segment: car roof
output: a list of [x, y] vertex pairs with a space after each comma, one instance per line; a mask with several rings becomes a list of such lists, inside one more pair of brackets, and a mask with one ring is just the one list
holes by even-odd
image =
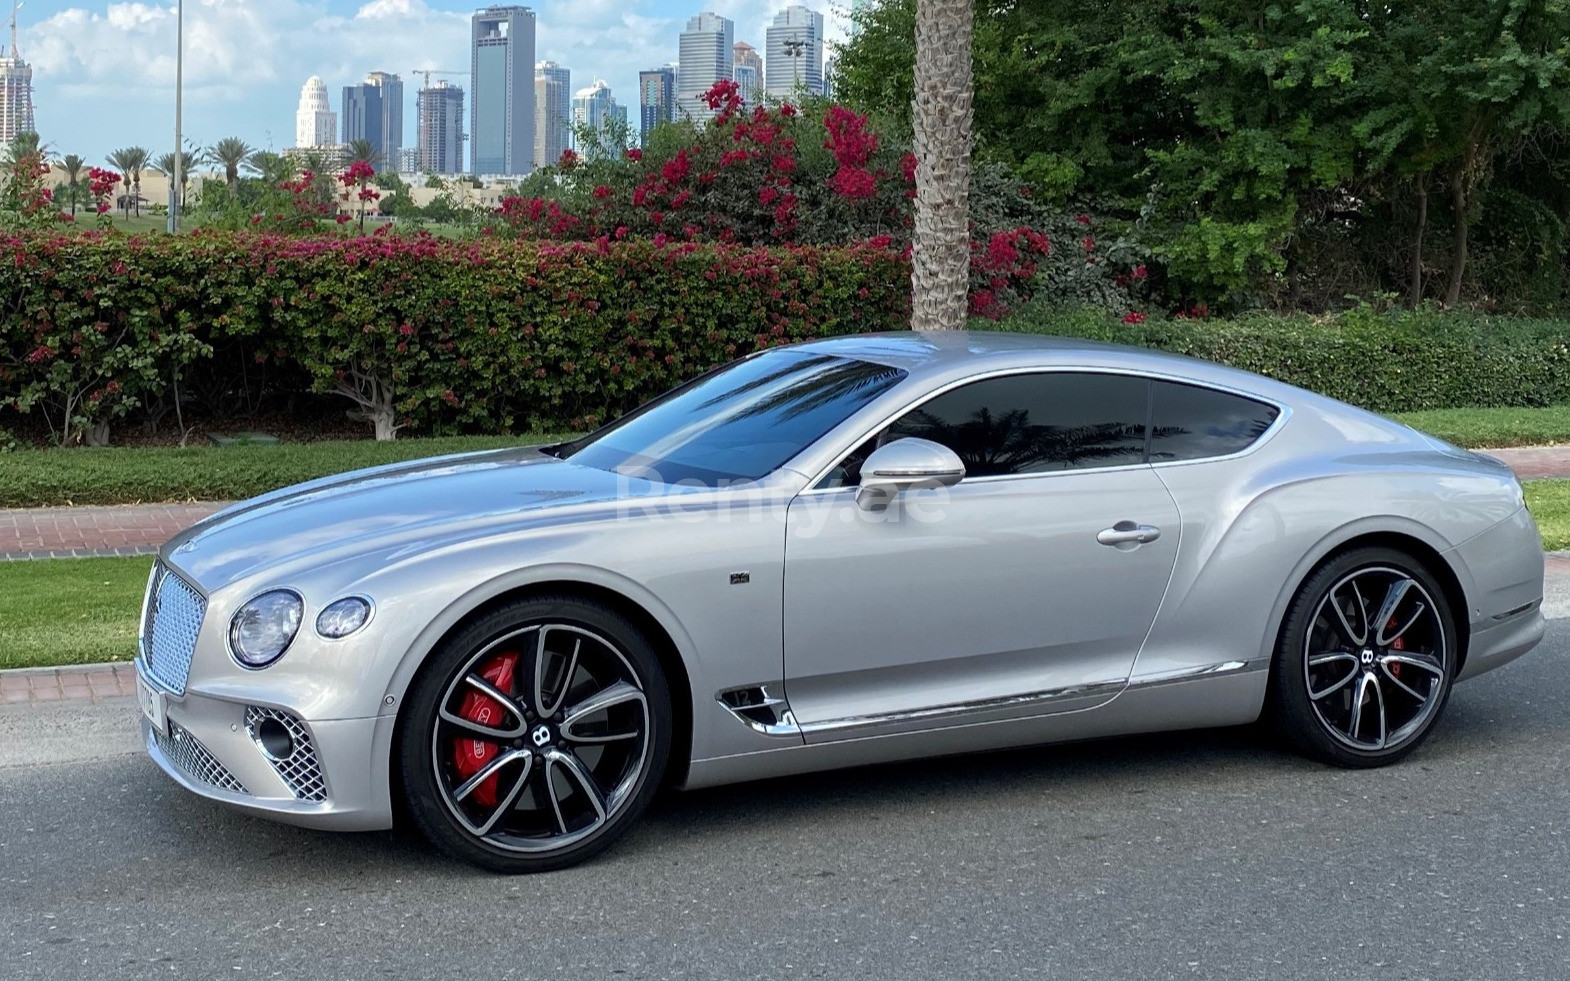
[[1254, 392], [1279, 400], [1304, 392], [1259, 375], [1215, 363], [1147, 348], [1074, 338], [1025, 333], [970, 331], [900, 331], [842, 336], [795, 345], [792, 350], [852, 358], [900, 368], [914, 375], [947, 374], [957, 369], [988, 370], [1015, 367], [1099, 367], [1152, 372]]

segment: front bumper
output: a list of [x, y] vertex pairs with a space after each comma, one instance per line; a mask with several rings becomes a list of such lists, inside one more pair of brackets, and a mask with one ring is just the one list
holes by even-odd
[[[192, 793], [248, 813], [304, 827], [348, 831], [380, 830], [393, 826], [386, 769], [371, 762], [388, 758], [395, 721], [392, 715], [358, 719], [312, 721], [301, 718], [286, 706], [237, 701], [189, 690], [182, 696], [174, 695], [151, 680], [140, 657], [135, 664], [140, 684], [148, 686], [161, 701], [164, 725], [161, 729], [144, 713], [141, 732], [147, 753], [174, 781]], [[296, 745], [308, 745], [311, 760], [298, 753], [284, 759], [270, 758], [252, 732], [257, 718], [270, 716], [292, 718], [298, 725]]]

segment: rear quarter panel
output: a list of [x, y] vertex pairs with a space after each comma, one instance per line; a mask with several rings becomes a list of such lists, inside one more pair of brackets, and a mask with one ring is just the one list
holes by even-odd
[[[1479, 459], [1437, 451], [1420, 434], [1351, 409], [1345, 415], [1310, 405], [1297, 408], [1284, 426], [1256, 450], [1233, 459], [1156, 466], [1179, 508], [1181, 544], [1172, 582], [1132, 676], [1137, 680], [1233, 660], [1269, 664], [1286, 610], [1299, 586], [1318, 564], [1353, 540], [1366, 535], [1396, 533], [1420, 541], [1444, 558], [1468, 598], [1478, 594], [1472, 570], [1455, 548], [1519, 514], [1520, 490], [1509, 472]], [[1476, 607], [1457, 612], [1462, 631], [1482, 613]], [[1261, 705], [1268, 672], [1254, 672]]]

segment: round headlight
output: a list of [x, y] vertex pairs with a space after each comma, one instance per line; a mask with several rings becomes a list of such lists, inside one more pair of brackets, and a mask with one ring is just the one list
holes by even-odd
[[346, 637], [363, 627], [369, 619], [371, 612], [371, 604], [363, 597], [347, 597], [329, 604], [319, 615], [316, 622], [317, 633], [326, 638], [335, 639]]
[[297, 594], [286, 590], [275, 590], [261, 595], [249, 601], [233, 616], [229, 631], [230, 647], [237, 660], [246, 667], [264, 667], [282, 656], [292, 642], [299, 628], [303, 614], [303, 602]]

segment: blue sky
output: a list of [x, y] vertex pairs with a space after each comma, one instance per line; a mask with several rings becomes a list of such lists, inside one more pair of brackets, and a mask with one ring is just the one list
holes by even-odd
[[[376, 69], [404, 76], [407, 95], [405, 143], [413, 145], [414, 69], [468, 69], [468, 16], [483, 3], [442, 0], [185, 0], [185, 131], [188, 139], [204, 146], [235, 135], [260, 148], [282, 149], [293, 144], [294, 116], [301, 86], [314, 73], [326, 80], [334, 110], [340, 109], [341, 87]], [[76, 153], [96, 163], [118, 146], [141, 145], [160, 153], [173, 148], [175, 0], [26, 0], [19, 16], [21, 53], [34, 69], [36, 119], [41, 135], [57, 154]], [[736, 37], [762, 48], [765, 24], [792, 0], [513, 0], [536, 10], [538, 58], [556, 60], [571, 69], [574, 89], [604, 78], [635, 120], [637, 70], [677, 59], [677, 37], [687, 18], [710, 9], [736, 21]], [[847, 0], [804, 0], [825, 14], [830, 40], [843, 36]]]

